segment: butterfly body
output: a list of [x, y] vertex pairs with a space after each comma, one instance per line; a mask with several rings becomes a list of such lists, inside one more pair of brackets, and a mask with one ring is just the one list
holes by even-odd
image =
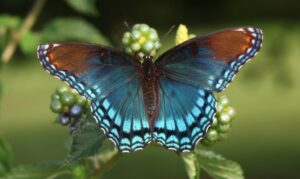
[[150, 141], [155, 141], [169, 149], [181, 152], [192, 151], [199, 140], [203, 138], [212, 123], [216, 110], [216, 101], [213, 93], [222, 91], [227, 87], [242, 66], [257, 53], [261, 46], [262, 40], [262, 30], [252, 27], [244, 27], [221, 30], [204, 36], [191, 39], [165, 52], [153, 62], [153, 57], [145, 55], [142, 63], [122, 51], [107, 47], [97, 45], [77, 43], [47, 44], [38, 46], [38, 56], [43, 67], [50, 73], [68, 84], [91, 102], [91, 111], [96, 121], [107, 136], [122, 152], [129, 152], [143, 149]]
[[158, 108], [159, 100], [158, 89], [158, 85], [157, 80], [160, 74], [159, 73], [157, 66], [153, 62], [153, 57], [151, 56], [143, 56], [144, 60], [140, 66], [140, 72], [141, 76], [140, 77], [143, 94], [144, 107], [146, 111], [146, 113], [147, 119], [150, 125], [150, 130], [153, 130], [154, 123], [158, 115], [159, 110]]

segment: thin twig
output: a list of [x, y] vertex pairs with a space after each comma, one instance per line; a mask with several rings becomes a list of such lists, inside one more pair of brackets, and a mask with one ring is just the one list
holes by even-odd
[[24, 22], [18, 31], [14, 32], [12, 35], [12, 39], [4, 49], [2, 55], [2, 59], [4, 63], [6, 63], [10, 60], [13, 55], [15, 51], [16, 47], [21, 39], [32, 27], [40, 13], [46, 1], [47, 0], [36, 0], [32, 8], [27, 16], [24, 21]]

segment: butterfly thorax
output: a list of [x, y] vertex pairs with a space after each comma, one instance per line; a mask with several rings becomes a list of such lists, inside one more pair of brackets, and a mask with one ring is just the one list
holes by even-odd
[[146, 111], [146, 115], [151, 129], [152, 129], [154, 125], [154, 121], [155, 121], [158, 115], [158, 101], [159, 103], [158, 94], [158, 88], [157, 79], [159, 74], [156, 66], [153, 62], [153, 57], [151, 56], [144, 56], [144, 60], [142, 64], [141, 65], [141, 81], [143, 93], [143, 97], [144, 105]]

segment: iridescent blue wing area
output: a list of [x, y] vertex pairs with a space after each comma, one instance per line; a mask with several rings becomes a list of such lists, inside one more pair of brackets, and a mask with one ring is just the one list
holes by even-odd
[[199, 140], [202, 139], [212, 122], [213, 117], [216, 111], [215, 108], [216, 101], [212, 93], [203, 89], [172, 80], [165, 77], [160, 77], [159, 82], [159, 94], [160, 98], [159, 109], [159, 114], [158, 118], [155, 122], [153, 136], [154, 140], [161, 144], [169, 149], [182, 152], [192, 151]]
[[143, 148], [151, 139], [148, 122], [145, 116], [145, 112], [141, 95], [141, 91], [137, 74], [135, 61], [128, 55], [110, 48], [95, 45], [73, 43], [69, 44], [54, 44], [40, 45], [38, 49], [38, 56], [43, 67], [51, 74], [64, 81], [81, 94], [91, 101], [91, 110], [101, 128], [122, 152], [134, 151]]
[[163, 72], [163, 74], [176, 81], [188, 84], [211, 91], [216, 92], [224, 90], [232, 80], [235, 75], [239, 70], [241, 66], [245, 64], [250, 58], [254, 57], [261, 47], [263, 37], [261, 29], [250, 27], [245, 27], [239, 28], [228, 29], [206, 35], [202, 37], [196, 37], [185, 42], [171, 49], [159, 57], [156, 62]]
[[131, 81], [115, 90], [109, 95], [105, 98], [92, 102], [91, 106], [93, 114], [96, 118], [100, 125], [102, 130], [108, 135], [108, 138], [112, 140], [121, 152], [129, 152], [143, 149], [145, 145], [149, 143], [152, 139], [150, 132], [149, 125], [145, 115], [144, 104], [142, 100], [142, 90], [139, 86], [140, 80], [134, 77]]

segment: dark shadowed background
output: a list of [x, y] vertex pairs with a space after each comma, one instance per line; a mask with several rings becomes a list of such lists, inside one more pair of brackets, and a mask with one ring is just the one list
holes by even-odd
[[[199, 35], [223, 28], [248, 25], [263, 28], [264, 36], [263, 45], [259, 54], [249, 63], [244, 67], [227, 90], [222, 93], [228, 96], [232, 106], [236, 109], [237, 115], [227, 140], [216, 144], [211, 148], [226, 157], [240, 163], [244, 170], [247, 178], [299, 178], [300, 140], [300, 112], [299, 108], [300, 90], [300, 1], [292, 0], [251, 0], [238, 0], [226, 1], [222, 0], [208, 1], [190, 0], [141, 1], [137, 0], [126, 1], [122, 0], [114, 1], [103, 0], [97, 2], [96, 8], [99, 12], [97, 16], [85, 15], [74, 10], [64, 1], [47, 1], [45, 6], [33, 27], [32, 32], [36, 37], [29, 38], [22, 43], [29, 44], [30, 48], [18, 47], [9, 63], [3, 66], [0, 79], [3, 87], [2, 98], [0, 110], [0, 132], [10, 143], [14, 152], [14, 164], [30, 164], [45, 160], [60, 160], [64, 158], [67, 152], [66, 141], [70, 137], [66, 129], [53, 123], [55, 116], [49, 109], [50, 97], [51, 93], [61, 82], [47, 74], [40, 66], [35, 55], [36, 39], [40, 42], [47, 42], [47, 40], [62, 41], [73, 40], [62, 38], [58, 35], [50, 38], [51, 32], [57, 32], [57, 26], [53, 25], [53, 19], [62, 18], [81, 19], [93, 26], [108, 40], [101, 37], [98, 41], [120, 48], [122, 34], [127, 30], [123, 23], [124, 19], [131, 25], [137, 23], [146, 23], [156, 29], [162, 38], [172, 25], [185, 24], [193, 34]], [[127, 155], [120, 161], [116, 167], [107, 174], [105, 178], [187, 178], [181, 159], [172, 152], [161, 148], [149, 146], [143, 151]], [[0, 15], [9, 15], [18, 16], [23, 19], [35, 1], [3, 0], [0, 3]], [[174, 30], [162, 42], [163, 47], [162, 52], [174, 45]], [[60, 26], [66, 34], [73, 30], [78, 33], [82, 33], [79, 29], [68, 27], [68, 23], [61, 23]], [[0, 43], [0, 53], [4, 48], [4, 43]]]

